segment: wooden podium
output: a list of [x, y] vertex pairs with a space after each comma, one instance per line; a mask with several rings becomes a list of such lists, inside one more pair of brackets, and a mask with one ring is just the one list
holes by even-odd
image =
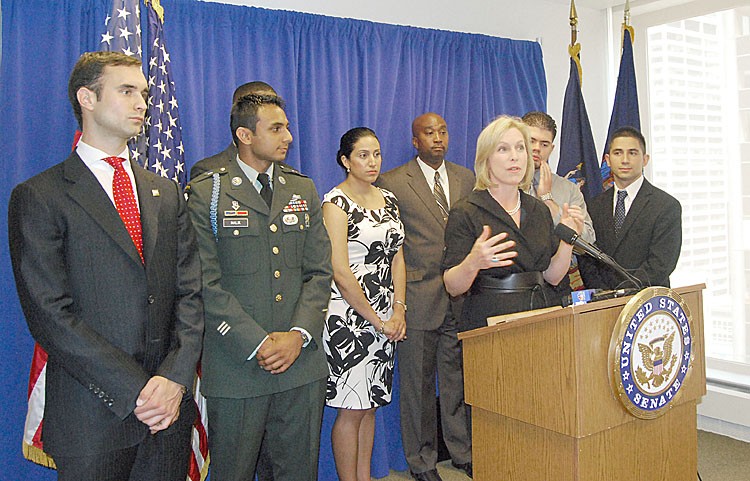
[[665, 415], [649, 420], [638, 419], [629, 413], [613, 393], [608, 358], [612, 333], [619, 315], [629, 297], [552, 310], [530, 315], [523, 313], [497, 324], [459, 334], [463, 344], [466, 402], [472, 406], [474, 481], [691, 481], [697, 478], [697, 404], [705, 392], [705, 377], [702, 290], [705, 284], [673, 289], [681, 295], [693, 318], [693, 364], [675, 402]]

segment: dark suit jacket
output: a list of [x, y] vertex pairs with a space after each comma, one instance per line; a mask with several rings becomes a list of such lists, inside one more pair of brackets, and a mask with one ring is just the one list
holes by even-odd
[[[615, 236], [613, 214], [614, 188], [609, 189], [592, 200], [587, 206], [594, 225], [597, 246], [646, 285], [670, 287], [669, 276], [674, 270], [680, 254], [682, 237], [681, 224], [681, 205], [675, 198], [654, 186], [645, 179], [642, 186], [632, 203], [625, 220], [619, 237]], [[581, 271], [586, 287], [597, 288], [614, 289], [626, 279], [607, 266], [587, 256], [581, 256]]]
[[226, 167], [230, 163], [236, 159], [237, 153], [237, 149], [233, 142], [224, 151], [196, 162], [192, 167], [190, 171], [190, 180], [193, 180], [203, 173], [216, 170], [222, 167]]
[[[216, 211], [216, 237], [211, 224], [211, 203], [214, 176], [207, 173], [191, 182], [188, 206], [197, 234], [203, 271], [206, 323], [201, 390], [207, 396], [230, 398], [248, 398], [286, 391], [327, 377], [328, 370], [321, 338], [331, 287], [332, 269], [330, 261], [331, 247], [322, 219], [320, 199], [312, 180], [282, 163], [274, 165], [273, 200], [270, 210], [236, 161], [219, 170], [220, 189]], [[289, 369], [282, 374], [271, 374], [260, 368], [255, 358], [247, 359], [270, 331], [287, 331], [294, 326], [304, 328], [313, 339]], [[244, 215], [232, 215], [236, 211], [244, 211]]]
[[[442, 324], [449, 304], [449, 297], [443, 283], [440, 266], [443, 257], [445, 224], [432, 192], [415, 158], [402, 165], [381, 175], [376, 184], [394, 193], [397, 198], [402, 221], [405, 227], [404, 255], [407, 273], [407, 285], [406, 300], [408, 305], [407, 322], [409, 329], [428, 330], [435, 330]], [[475, 181], [474, 174], [464, 167], [445, 161], [448, 176], [450, 202], [452, 206], [472, 191]]]
[[184, 199], [177, 185], [133, 164], [142, 220], [144, 265], [110, 198], [75, 152], [67, 160], [15, 187], [11, 196], [9, 211], [10, 251], [19, 297], [32, 336], [48, 353], [43, 441], [49, 454], [74, 455], [91, 454], [94, 445], [104, 451], [133, 446], [148, 435], [148, 428], [132, 414], [138, 394], [152, 375], [160, 375], [192, 389], [197, 361], [200, 355], [203, 327], [199, 256]]

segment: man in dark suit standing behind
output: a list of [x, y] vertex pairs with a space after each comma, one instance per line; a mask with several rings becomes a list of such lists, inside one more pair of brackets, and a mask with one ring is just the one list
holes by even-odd
[[[643, 170], [649, 161], [644, 137], [639, 131], [631, 127], [624, 127], [613, 132], [609, 153], [605, 157], [609, 164], [614, 178], [614, 186], [592, 200], [588, 207], [594, 226], [598, 247], [646, 285], [670, 287], [669, 277], [675, 268], [681, 251], [681, 205], [675, 198], [652, 185], [643, 177]], [[621, 285], [626, 279], [607, 266], [591, 258], [581, 257], [581, 271], [586, 287], [612, 289]]]
[[436, 469], [437, 457], [437, 425], [435, 379], [438, 375], [443, 433], [454, 466], [472, 476], [471, 445], [468, 417], [463, 395], [462, 356], [457, 334], [457, 319], [460, 314], [446, 292], [440, 269], [443, 254], [445, 224], [450, 206], [470, 193], [474, 185], [474, 175], [466, 168], [444, 160], [449, 138], [445, 120], [437, 113], [426, 113], [416, 118], [412, 123], [413, 143], [419, 155], [403, 165], [383, 174], [376, 184], [396, 194], [405, 232], [404, 254], [407, 268], [407, 316], [408, 338], [398, 346], [402, 436], [405, 453], [412, 477], [417, 480], [437, 481], [441, 479]]
[[[224, 151], [196, 162], [190, 170], [190, 179], [192, 180], [202, 173], [226, 167], [229, 163], [234, 161], [237, 155], [237, 147], [233, 140]], [[276, 92], [268, 83], [260, 81], [252, 81], [237, 87], [233, 94], [232, 105], [235, 105], [240, 98], [250, 94], [278, 96]]]
[[147, 85], [139, 61], [114, 51], [83, 54], [72, 71], [68, 88], [70, 100], [83, 133], [79, 145], [66, 160], [17, 186], [12, 193], [9, 211], [10, 252], [20, 301], [33, 337], [48, 352], [43, 440], [46, 451], [55, 458], [60, 480], [185, 480], [189, 462], [191, 429], [196, 413], [191, 391], [201, 347], [203, 328], [200, 265], [194, 233], [179, 185], [143, 169], [128, 160], [127, 140], [140, 132], [146, 110]]

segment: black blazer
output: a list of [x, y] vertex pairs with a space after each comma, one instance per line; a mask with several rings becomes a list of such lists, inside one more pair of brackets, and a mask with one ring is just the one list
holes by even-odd
[[203, 333], [200, 263], [193, 230], [179, 186], [133, 164], [142, 220], [144, 265], [109, 196], [75, 152], [67, 160], [18, 185], [12, 192], [9, 209], [9, 235], [10, 251], [19, 298], [32, 336], [48, 353], [43, 439], [46, 451], [53, 455], [93, 454], [91, 446], [104, 446], [101, 450], [115, 450], [136, 444], [148, 435], [148, 428], [133, 415], [137, 396], [150, 377], [158, 374], [192, 389]]
[[[614, 188], [609, 189], [592, 200], [587, 206], [594, 225], [597, 246], [646, 285], [670, 287], [669, 276], [674, 270], [680, 254], [682, 237], [681, 224], [681, 205], [675, 198], [654, 186], [645, 179], [627, 214], [619, 237], [615, 236], [613, 214]], [[585, 256], [580, 256], [582, 277], [587, 288], [598, 288], [613, 289], [625, 281], [624, 277], [602, 263]]]

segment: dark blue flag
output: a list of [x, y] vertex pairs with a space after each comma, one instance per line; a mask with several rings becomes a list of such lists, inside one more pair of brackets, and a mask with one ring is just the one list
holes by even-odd
[[560, 147], [560, 157], [557, 169], [557, 174], [574, 182], [578, 185], [587, 201], [602, 192], [600, 167], [589, 120], [581, 90], [578, 70], [576, 62], [571, 56], [570, 63], [570, 73], [564, 99]]
[[[631, 29], [627, 26], [624, 30], [622, 54], [614, 102], [606, 141], [604, 147], [604, 154], [608, 153], [612, 135], [614, 131], [621, 127], [630, 126], [640, 130], [640, 120], [637, 89], [632, 46]], [[602, 154], [601, 174], [603, 181], [603, 188], [607, 189], [613, 182], [611, 171]]]

